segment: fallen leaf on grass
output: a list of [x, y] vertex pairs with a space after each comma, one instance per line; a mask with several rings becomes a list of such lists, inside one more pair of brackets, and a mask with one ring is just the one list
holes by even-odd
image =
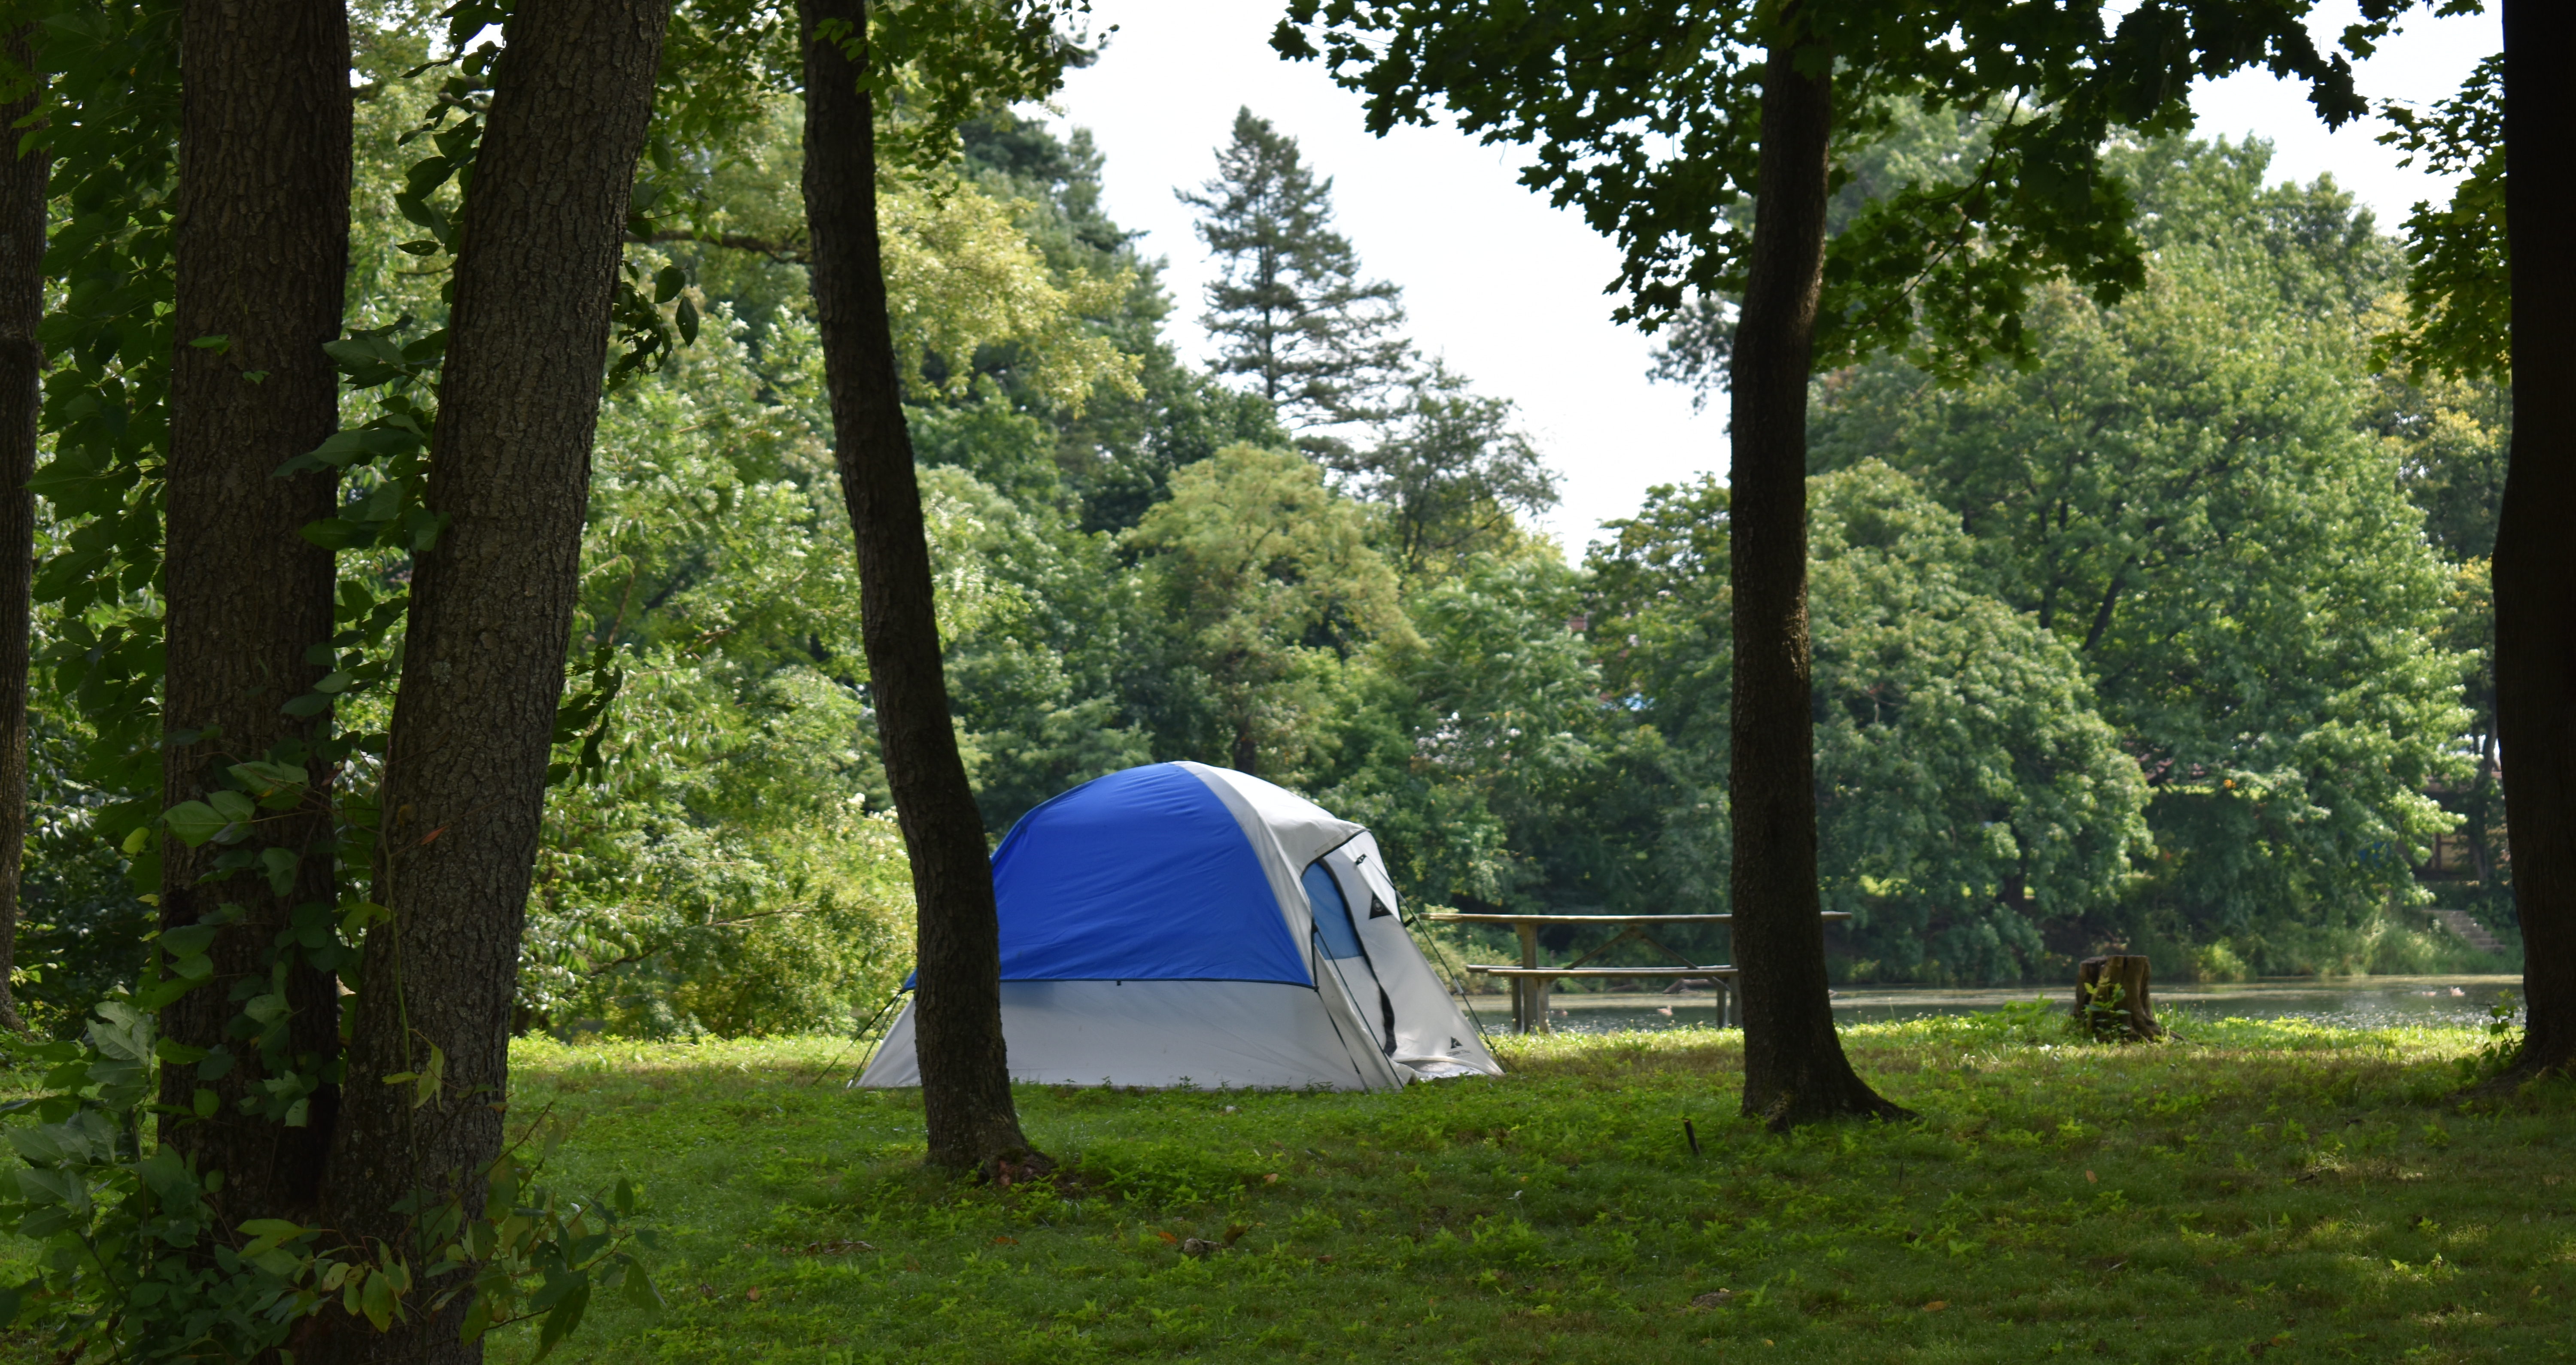
[[1945, 1310], [1949, 1305], [1945, 1301], [1936, 1300], [1928, 1303], [1923, 1307], [1925, 1312], [1936, 1312]]
[[745, 1296], [748, 1301], [757, 1302], [761, 1297], [761, 1291], [757, 1286], [749, 1288], [746, 1292]]
[[997, 1245], [1017, 1245], [1017, 1239], [1006, 1235], [999, 1235], [993, 1238], [993, 1243]]
[[1277, 1173], [1264, 1174], [1263, 1181], [1266, 1184], [1275, 1184], [1280, 1178]]
[[2089, 1183], [2098, 1183], [2098, 1178], [2094, 1171], [2088, 1169], [2085, 1173], [2085, 1177]]

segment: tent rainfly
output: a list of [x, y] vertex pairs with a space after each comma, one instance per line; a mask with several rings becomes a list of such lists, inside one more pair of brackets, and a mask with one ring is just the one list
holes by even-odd
[[[1242, 773], [1182, 761], [1125, 769], [1044, 802], [1017, 823], [992, 858], [1000, 928], [1002, 1013], [1011, 1078], [1024, 1082], [1161, 1087], [1392, 1090], [1418, 1079], [1502, 1073], [1403, 928], [1393, 888], [1370, 833], [1279, 787]], [[907, 1003], [858, 1083], [876, 1088], [918, 1085], [913, 1006]]]

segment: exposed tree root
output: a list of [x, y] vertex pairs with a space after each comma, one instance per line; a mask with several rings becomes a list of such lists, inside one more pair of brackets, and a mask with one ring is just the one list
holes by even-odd
[[997, 1153], [979, 1167], [980, 1178], [1002, 1189], [1043, 1178], [1058, 1169], [1058, 1163], [1046, 1154], [1032, 1150], [1015, 1149]]
[[1745, 1116], [1758, 1118], [1770, 1132], [1783, 1133], [1803, 1125], [1848, 1119], [1863, 1119], [1892, 1123], [1918, 1120], [1921, 1115], [1889, 1101], [1855, 1078], [1848, 1086], [1829, 1088], [1842, 1093], [1782, 1092], [1760, 1106], [1747, 1102]]

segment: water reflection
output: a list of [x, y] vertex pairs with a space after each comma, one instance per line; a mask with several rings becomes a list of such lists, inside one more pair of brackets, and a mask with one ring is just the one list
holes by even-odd
[[[2159, 1013], [2174, 1009], [2197, 1017], [2302, 1018], [2343, 1027], [2382, 1027], [2404, 1024], [2485, 1024], [2489, 1009], [2508, 992], [2520, 993], [2518, 976], [2427, 976], [2423, 977], [2296, 978], [2230, 984], [2157, 986], [2153, 993]], [[1922, 987], [1842, 988], [1832, 1002], [1839, 1022], [1888, 1021], [1976, 1012], [2042, 997], [2061, 1007], [2072, 1007], [2072, 984], [2048, 992], [2035, 987], [1952, 989]], [[1571, 995], [1559, 992], [1551, 996], [1551, 1023], [1556, 1030], [1589, 1033], [1717, 1024], [1714, 993]], [[1506, 996], [1478, 996], [1471, 1002], [1488, 1031], [1508, 1031], [1510, 1012]]]

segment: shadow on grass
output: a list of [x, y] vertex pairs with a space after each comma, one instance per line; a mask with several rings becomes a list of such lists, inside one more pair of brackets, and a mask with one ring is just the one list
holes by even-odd
[[1061, 1178], [1006, 1191], [953, 1182], [921, 1170], [918, 1097], [813, 1081], [833, 1044], [795, 1041], [682, 1047], [522, 1048], [522, 1091], [589, 1120], [565, 1153], [593, 1180], [640, 1174], [674, 1235], [662, 1315], [604, 1314], [569, 1349], [570, 1360], [866, 1361], [1699, 1359], [1771, 1344], [1796, 1360], [2003, 1360], [2068, 1351], [2130, 1359], [2560, 1356], [2576, 1235], [2576, 1186], [2562, 1185], [2569, 1103], [2563, 1089], [2484, 1114], [2444, 1106], [2469, 1029], [2341, 1030], [2289, 1021], [2185, 1020], [2183, 1043], [2118, 1047], [2073, 1041], [2049, 1004], [1977, 1016], [1850, 1027], [1845, 1042], [1864, 1075], [1926, 1117], [1908, 1126], [1827, 1125], [1777, 1137], [1735, 1117], [1740, 1039], [1705, 1029], [1503, 1040], [1507, 1079], [1420, 1086], [1399, 1094], [1140, 1092], [1024, 1086], [1019, 1097], [1031, 1135], [1069, 1165]]
[[[1124, 1360], [1651, 1361], [1721, 1359], [1752, 1349], [1796, 1361], [2007, 1361], [2067, 1352], [2128, 1360], [2568, 1358], [2567, 1295], [2576, 1288], [2576, 1185], [2568, 1181], [2570, 1087], [2559, 1086], [2477, 1113], [2444, 1102], [2479, 1034], [2467, 1029], [2338, 1030], [2290, 1021], [2190, 1019], [2179, 1043], [2120, 1047], [2075, 1042], [2049, 1006], [1850, 1028], [1844, 1039], [1860, 1071], [1922, 1122], [1823, 1125], [1776, 1137], [1737, 1117], [1739, 1037], [1707, 1030], [1500, 1040], [1507, 1078], [1423, 1085], [1390, 1095], [1019, 1089], [1027, 1131], [1067, 1166], [1056, 1178], [1002, 1190], [924, 1171], [917, 1094], [844, 1090], [835, 1040], [516, 1048], [516, 1108], [578, 1119], [554, 1181], [577, 1189], [635, 1177], [665, 1230], [660, 1314], [602, 1305], [556, 1359], [602, 1362], [1059, 1362]], [[523, 1333], [494, 1342], [494, 1361], [527, 1360], [535, 1342]]]

